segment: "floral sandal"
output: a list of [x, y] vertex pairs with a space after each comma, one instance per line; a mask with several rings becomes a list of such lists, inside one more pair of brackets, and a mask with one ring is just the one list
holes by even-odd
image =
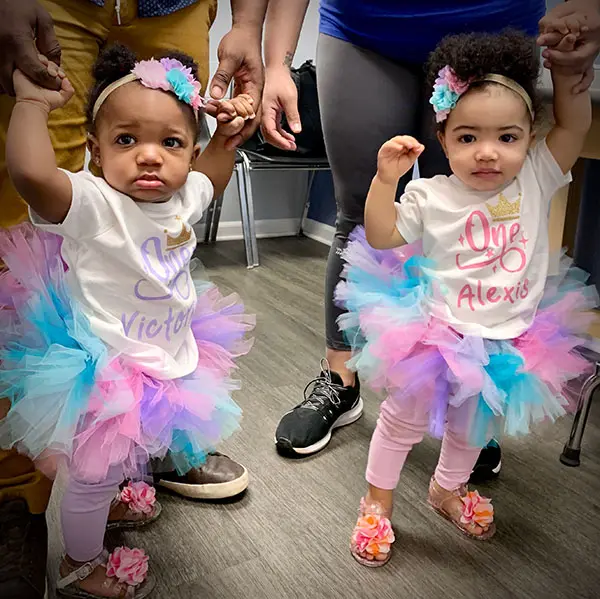
[[136, 482], [129, 481], [128, 485], [121, 490], [111, 504], [111, 512], [120, 506], [126, 506], [120, 518], [108, 521], [106, 530], [141, 528], [157, 520], [162, 511], [162, 507], [155, 497], [155, 488], [142, 481]]
[[[156, 584], [154, 578], [148, 574], [148, 558], [143, 550], [119, 547], [109, 555], [106, 549], [95, 559], [86, 563], [58, 580], [56, 588], [58, 595], [75, 599], [104, 599], [111, 596], [115, 599], [142, 599], [150, 595]], [[82, 589], [79, 583], [89, 577], [99, 566], [105, 568], [108, 579], [103, 585], [106, 590], [112, 590], [119, 593], [111, 595], [96, 595]], [[123, 588], [117, 588], [118, 584]]]
[[358, 562], [367, 567], [380, 567], [386, 564], [391, 557], [391, 544], [396, 540], [389, 517], [389, 513], [379, 504], [374, 502], [368, 503], [362, 497], [360, 505], [359, 517], [352, 535], [350, 549], [353, 556]]
[[[490, 499], [479, 495], [479, 491], [469, 491], [467, 485], [462, 485], [453, 491], [448, 491], [442, 488], [432, 476], [429, 488], [428, 502], [431, 508], [443, 517], [454, 524], [462, 533], [471, 538], [478, 540], [488, 540], [496, 533], [496, 527], [494, 521], [494, 509]], [[458, 496], [462, 502], [462, 508], [459, 512], [456, 507], [449, 508], [449, 502]], [[483, 531], [479, 534], [473, 531], [479, 528]]]

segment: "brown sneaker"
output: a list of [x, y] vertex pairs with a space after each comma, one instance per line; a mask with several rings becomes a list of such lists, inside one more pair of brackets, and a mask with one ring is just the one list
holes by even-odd
[[159, 473], [155, 474], [155, 481], [157, 485], [167, 488], [184, 497], [195, 499], [204, 499], [213, 500], [234, 497], [242, 493], [248, 487], [249, 479], [246, 468], [225, 455], [216, 452], [208, 455], [206, 461], [201, 467], [190, 470], [187, 474], [181, 476], [177, 472]]
[[26, 502], [21, 499], [2, 501], [0, 509], [0, 596], [4, 599], [41, 599], [46, 596], [47, 528], [45, 514], [37, 515], [30, 515]]

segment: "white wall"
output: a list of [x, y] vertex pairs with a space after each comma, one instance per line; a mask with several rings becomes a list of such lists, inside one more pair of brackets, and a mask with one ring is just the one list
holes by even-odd
[[[277, 172], [253, 172], [252, 177], [256, 220], [276, 219], [280, 220], [299, 219], [302, 213], [306, 190], [307, 175], [303, 173]], [[309, 5], [294, 61], [294, 66], [298, 66], [306, 60], [315, 58], [318, 32], [318, 0], [311, 0]], [[226, 0], [219, 0], [217, 17], [211, 30], [210, 45], [210, 55], [212, 59], [210, 65], [211, 77], [218, 65], [217, 52], [219, 41], [229, 31], [231, 24], [231, 16], [230, 3]], [[240, 220], [237, 190], [234, 176], [225, 193], [221, 222], [224, 227], [224, 235], [227, 222]], [[293, 225], [290, 232], [294, 230]]]

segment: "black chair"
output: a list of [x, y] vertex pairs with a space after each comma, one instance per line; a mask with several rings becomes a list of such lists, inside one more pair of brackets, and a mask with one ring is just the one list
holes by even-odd
[[[299, 236], [302, 232], [302, 225], [309, 208], [311, 191], [315, 172], [329, 170], [329, 164], [326, 158], [317, 158], [303, 157], [290, 153], [273, 156], [264, 154], [248, 147], [244, 147], [237, 150], [235, 169], [240, 205], [242, 224], [248, 269], [259, 266], [259, 259], [254, 214], [254, 198], [252, 188], [251, 171], [309, 171], [309, 177], [306, 198], [300, 218]], [[214, 201], [207, 211], [205, 237], [205, 243], [215, 243], [217, 235], [223, 199], [222, 195]]]

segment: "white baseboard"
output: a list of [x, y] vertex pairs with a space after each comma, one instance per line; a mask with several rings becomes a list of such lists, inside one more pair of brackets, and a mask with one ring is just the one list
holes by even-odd
[[[255, 225], [258, 238], [280, 237], [293, 236], [297, 234], [299, 225], [299, 219], [295, 218], [288, 218], [286, 219], [268, 219], [256, 221]], [[332, 242], [335, 230], [334, 227], [309, 219], [305, 219], [303, 228], [303, 232], [305, 236], [330, 246]], [[217, 241], [226, 241], [243, 239], [243, 231], [241, 221], [224, 221], [220, 222], [217, 237]], [[195, 227], [196, 234], [199, 241], [203, 241], [204, 231], [204, 223]]]
[[303, 234], [307, 237], [329, 246], [332, 244], [335, 232], [335, 227], [310, 219], [305, 219], [303, 227]]
[[[255, 221], [256, 233], [258, 238], [293, 236], [297, 234], [300, 220], [297, 218], [288, 218], [286, 219], [268, 219]], [[226, 241], [243, 239], [243, 231], [241, 221], [221, 221], [219, 225], [217, 236], [217, 241]], [[202, 242], [204, 233], [204, 223], [195, 227], [197, 237]]]

